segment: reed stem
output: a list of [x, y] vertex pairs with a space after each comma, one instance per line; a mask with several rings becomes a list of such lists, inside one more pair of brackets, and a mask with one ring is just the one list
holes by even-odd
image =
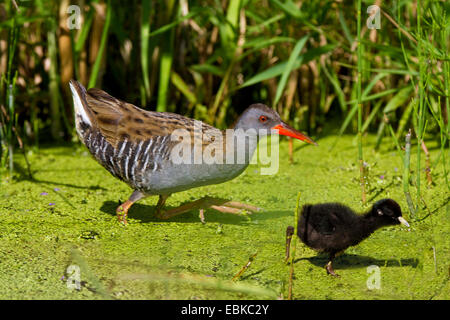
[[9, 135], [8, 142], [8, 150], [9, 166], [9, 170], [10, 176], [12, 179], [14, 167], [13, 157], [14, 159], [13, 143], [13, 139], [12, 135], [14, 122], [14, 104], [13, 89], [13, 85], [9, 83], [8, 90], [8, 100], [9, 118], [10, 124], [9, 122], [8, 135]]
[[143, 96], [145, 97], [143, 106], [150, 98], [150, 88], [149, 65], [149, 48], [150, 28], [151, 6], [151, 1], [149, 0], [142, 1], [141, 26], [141, 62], [142, 74], [145, 94]]
[[252, 254], [249, 258], [247, 262], [241, 269], [232, 279], [232, 281], [235, 281], [239, 279], [245, 271], [249, 268], [251, 264], [257, 256], [258, 252]]
[[[174, 40], [175, 32], [175, 28], [171, 28], [171, 29], [165, 32], [164, 34], [166, 38], [163, 42], [161, 46], [161, 50], [160, 67], [158, 95], [157, 106], [156, 110], [159, 112], [163, 112], [167, 111], [168, 99], [169, 92], [170, 76], [173, 62]], [[172, 17], [176, 17], [178, 16], [175, 12], [177, 9], [177, 3], [173, 0], [168, 0], [166, 3], [166, 12], [167, 16], [166, 18], [166, 22], [170, 21]]]
[[419, 98], [418, 102], [419, 104], [418, 108], [417, 121], [418, 127], [416, 128], [417, 142], [417, 163], [416, 184], [416, 188], [417, 192], [416, 197], [416, 205], [417, 211], [420, 207], [419, 205], [420, 203], [421, 191], [420, 186], [421, 188], [420, 178], [421, 174], [421, 146], [423, 141], [424, 131], [423, 133], [425, 117], [424, 113], [424, 87], [426, 72], [425, 67], [425, 63], [423, 54], [422, 41], [422, 30], [421, 25], [422, 15], [422, 0], [417, 0], [417, 38], [418, 36], [417, 52], [419, 59], [419, 84], [418, 82], [419, 90]]
[[94, 88], [97, 84], [98, 77], [100, 70], [100, 68], [104, 54], [105, 49], [108, 36], [109, 28], [111, 22], [112, 10], [111, 0], [107, 0], [107, 8], [105, 22], [103, 29], [99, 48], [92, 70], [89, 80], [88, 84], [88, 88]]
[[411, 130], [410, 128], [407, 134], [406, 133], [405, 142], [405, 153], [404, 160], [403, 183], [403, 189], [408, 206], [411, 218], [415, 218], [416, 214], [416, 212], [409, 190], [409, 186], [410, 166], [410, 162], [411, 140]]
[[362, 136], [362, 117], [363, 105], [361, 100], [362, 96], [361, 92], [362, 84], [362, 58], [361, 29], [361, 0], [358, 0], [357, 15], [357, 93], [358, 115], [358, 159], [360, 171], [360, 177], [361, 195], [362, 203], [365, 204], [366, 203], [365, 180], [365, 171], [363, 155]]
[[[450, 91], [449, 87], [450, 81], [450, 58], [446, 50], [446, 58], [443, 62], [444, 85], [445, 97], [445, 111], [447, 118], [447, 127], [445, 133], [445, 123], [443, 115], [443, 111], [441, 106], [441, 102], [439, 100], [439, 110], [441, 122], [442, 124], [440, 128], [441, 148], [442, 160], [444, 171], [445, 180], [448, 188], [450, 191], [450, 184], [448, 179], [446, 159], [445, 152], [445, 147], [449, 141], [448, 136], [450, 133]], [[448, 28], [447, 24], [449, 24], [448, 18], [445, 11], [444, 14], [443, 19], [444, 23], [442, 28], [441, 37], [442, 43], [447, 44], [448, 42]]]

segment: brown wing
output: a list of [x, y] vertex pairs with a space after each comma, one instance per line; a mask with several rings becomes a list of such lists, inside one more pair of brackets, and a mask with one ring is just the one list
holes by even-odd
[[[124, 102], [111, 96], [105, 92], [99, 89], [89, 89], [86, 94], [86, 104], [90, 111], [90, 115], [98, 128], [102, 134], [112, 146], [117, 146], [119, 141], [126, 139], [133, 142], [144, 141], [156, 136], [166, 136], [171, 134], [177, 129], [184, 129], [192, 132], [194, 129], [194, 120], [172, 113], [152, 112], [141, 109], [129, 103]], [[210, 130], [219, 130], [202, 122], [198, 122], [201, 126], [203, 132]]]

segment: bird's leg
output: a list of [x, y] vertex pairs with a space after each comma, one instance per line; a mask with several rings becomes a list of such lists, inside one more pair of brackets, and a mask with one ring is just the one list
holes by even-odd
[[161, 214], [161, 210], [165, 203], [167, 199], [170, 195], [159, 195], [159, 199], [155, 209], [156, 211], [156, 216], [160, 216]]
[[207, 206], [207, 202], [209, 199], [209, 197], [205, 197], [198, 200], [187, 203], [175, 208], [168, 210], [165, 211], [157, 210], [156, 215], [158, 218], [163, 219], [168, 219], [172, 217], [189, 211], [195, 209], [201, 209]]
[[223, 213], [241, 214], [244, 210], [250, 213], [261, 211], [261, 208], [251, 205], [238, 202], [234, 201], [229, 201], [224, 199], [216, 198], [210, 198], [211, 201], [215, 201], [218, 203], [216, 204], [211, 204], [209, 207]]
[[288, 226], [286, 230], [286, 252], [285, 257], [286, 263], [289, 259], [290, 255], [290, 246], [293, 234], [294, 234], [294, 227], [292, 226]]
[[336, 253], [334, 252], [329, 254], [329, 261], [326, 265], [325, 267], [327, 271], [327, 273], [335, 277], [340, 277], [339, 275], [335, 273], [332, 266], [332, 262], [336, 256]]
[[199, 209], [199, 210], [203, 209], [211, 208], [224, 213], [240, 214], [243, 210], [254, 211], [258, 211], [261, 209], [254, 206], [249, 205], [227, 200], [227, 199], [214, 198], [206, 196], [206, 197], [187, 203], [175, 208], [165, 211], [161, 212], [157, 212], [157, 217], [161, 219], [168, 219], [172, 217], [192, 210]]
[[129, 208], [137, 201], [145, 197], [145, 195], [136, 189], [125, 203], [119, 205], [116, 210], [117, 217], [119, 221], [125, 225], [127, 224], [127, 220], [126, 219], [128, 212]]
[[211, 205], [209, 206], [210, 208], [218, 211], [224, 213], [239, 214], [243, 212], [243, 210], [242, 209], [226, 206], [222, 204], [223, 205]]
[[204, 213], [204, 209], [202, 208], [200, 209], [199, 210], [199, 217], [202, 224], [203, 224], [207, 223], [205, 222]]
[[223, 203], [222, 207], [223, 206], [230, 207], [234, 208], [243, 209], [253, 212], [261, 211], [261, 208], [251, 205], [238, 202], [234, 201], [230, 201]]

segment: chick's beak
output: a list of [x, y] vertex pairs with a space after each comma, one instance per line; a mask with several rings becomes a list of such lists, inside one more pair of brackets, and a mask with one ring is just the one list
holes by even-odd
[[287, 136], [295, 138], [306, 142], [317, 146], [317, 143], [310, 138], [299, 131], [291, 127], [287, 124], [283, 122], [281, 122], [281, 123], [271, 128], [274, 130], [278, 130], [278, 134]]
[[398, 217], [398, 221], [402, 224], [406, 226], [406, 227], [410, 227], [409, 223], [402, 217], [400, 217], [402, 216]]

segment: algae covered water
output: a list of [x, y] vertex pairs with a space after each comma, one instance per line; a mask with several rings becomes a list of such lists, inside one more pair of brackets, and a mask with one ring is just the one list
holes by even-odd
[[[330, 149], [336, 137], [330, 136], [319, 141], [319, 148], [294, 143], [294, 164], [288, 162], [288, 146], [285, 140], [281, 142], [279, 173], [272, 176], [261, 175], [259, 165], [250, 165], [242, 175], [230, 182], [190, 190], [172, 195], [167, 202], [168, 209], [207, 195], [249, 203], [264, 208], [262, 212], [249, 215], [234, 215], [205, 210], [205, 224], [201, 223], [197, 210], [166, 220], [158, 220], [153, 214], [158, 197], [150, 197], [135, 204], [130, 211], [126, 228], [117, 222], [115, 211], [119, 200], [125, 201], [131, 191], [128, 186], [114, 178], [93, 159], [82, 146], [44, 147], [28, 155], [33, 178], [29, 178], [25, 163], [19, 153], [15, 158], [17, 171], [13, 179], [3, 179], [0, 189], [0, 299], [9, 299], [268, 299], [287, 298], [289, 267], [284, 260], [286, 227], [293, 224], [297, 192], [302, 191], [301, 204], [339, 201], [360, 212], [364, 211], [375, 201], [384, 198], [394, 198], [401, 206], [405, 217], [412, 225], [409, 229], [399, 226], [382, 228], [356, 247], [351, 247], [334, 262], [334, 268], [342, 276], [336, 279], [326, 274], [324, 267], [328, 257], [316, 253], [298, 241], [294, 268], [293, 299], [449, 299], [450, 240], [450, 214], [449, 195], [441, 165], [432, 169], [432, 184], [428, 185], [423, 171], [422, 205], [416, 219], [410, 218], [402, 187], [401, 174], [403, 169], [401, 160], [393, 146], [386, 144], [380, 152], [373, 151], [374, 136], [366, 137], [366, 161], [369, 169], [366, 206], [360, 202], [359, 169], [356, 163], [356, 142], [353, 136], [344, 136], [338, 142], [339, 148]], [[433, 141], [428, 141], [432, 164], [440, 152]], [[248, 262], [252, 261], [237, 280], [231, 280]]]

